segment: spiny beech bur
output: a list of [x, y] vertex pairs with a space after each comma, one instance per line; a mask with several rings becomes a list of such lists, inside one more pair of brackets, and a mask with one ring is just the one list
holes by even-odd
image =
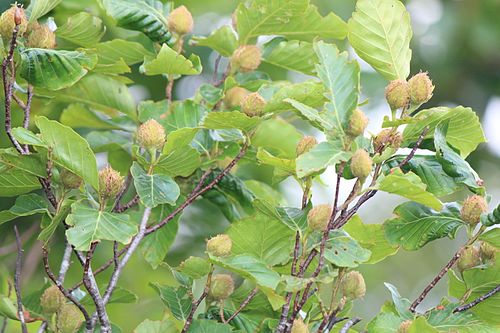
[[[453, 331], [498, 332], [498, 276], [500, 207], [487, 207], [495, 198], [466, 159], [486, 140], [477, 115], [471, 108], [449, 104], [431, 96], [447, 96], [430, 80], [443, 81], [443, 71], [429, 74], [412, 63], [412, 25], [403, 0], [359, 0], [347, 21], [310, 0], [291, 1], [243, 0], [215, 26], [200, 9], [211, 1], [196, 1], [196, 11], [166, 1], [144, 0], [60, 1], [32, 0], [26, 10], [15, 4], [0, 15], [2, 96], [2, 145], [0, 159], [0, 244], [0, 332], [47, 333], [253, 332], [266, 333], [388, 332]], [[393, 268], [381, 270], [388, 290], [384, 296], [372, 294], [381, 289], [366, 265], [375, 265], [400, 251], [418, 251], [431, 242], [449, 257], [422, 289], [400, 296]], [[399, 196], [403, 203], [365, 204], [381, 192]], [[415, 280], [429, 278], [412, 263], [404, 268]], [[450, 284], [428, 303], [424, 300], [443, 279]], [[360, 309], [369, 308], [374, 318], [357, 318]], [[115, 303], [136, 301], [135, 291], [141, 291], [139, 302], [122, 307]], [[455, 238], [459, 244], [439, 243], [443, 238]], [[418, 257], [424, 263], [443, 258]], [[389, 219], [379, 221], [378, 209]], [[408, 280], [398, 282], [408, 291]]]

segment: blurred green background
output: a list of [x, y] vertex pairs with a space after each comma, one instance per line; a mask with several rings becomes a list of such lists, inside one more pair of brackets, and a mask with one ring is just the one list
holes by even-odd
[[[412, 73], [428, 71], [436, 86], [433, 97], [427, 106], [459, 104], [472, 107], [481, 119], [489, 142], [480, 146], [469, 158], [470, 163], [483, 179], [492, 198], [491, 206], [497, 206], [500, 200], [500, 64], [500, 0], [413, 0], [405, 2], [411, 14], [414, 34], [412, 45], [413, 52]], [[404, 297], [414, 299], [457, 249], [464, 238], [463, 233], [459, 233], [456, 240], [445, 239], [433, 242], [418, 252], [401, 251], [396, 255], [375, 266], [362, 266], [361, 270], [365, 275], [368, 291], [364, 299], [356, 303], [354, 312], [367, 322], [390, 296], [383, 284], [386, 280], [397, 286]], [[165, 268], [152, 270], [137, 254], [126, 268], [119, 284], [137, 293], [139, 303], [110, 305], [110, 317], [126, 332], [132, 332], [134, 327], [145, 318], [158, 319], [163, 315], [163, 304], [148, 285], [149, 281], [165, 281], [169, 278]], [[192, 254], [202, 254], [205, 239], [224, 230], [228, 223], [210, 203], [198, 202], [183, 216], [178, 236], [167, 258], [167, 262], [174, 265]], [[203, 35], [222, 25], [230, 23], [232, 12], [240, 1], [227, 0], [175, 1], [175, 5], [186, 5], [193, 14], [195, 22], [194, 34]], [[390, 112], [383, 99], [383, 92], [386, 82], [366, 65], [362, 65], [362, 98], [371, 102], [362, 108], [371, 119], [369, 131], [377, 133], [382, 117]], [[23, 289], [25, 293], [41, 288], [45, 278], [42, 272], [40, 246], [31, 238], [23, 245], [26, 249], [23, 271]], [[176, 98], [183, 99], [191, 97], [199, 85], [210, 80], [216, 56], [207, 48], [188, 46], [187, 52], [195, 52], [203, 58], [204, 72], [202, 76], [184, 78], [177, 83], [174, 91]], [[392, 209], [402, 200], [390, 195], [378, 194], [359, 212], [365, 223], [381, 223], [391, 215]], [[135, 67], [130, 77], [136, 82], [130, 89], [138, 101], [146, 99], [163, 100], [165, 80], [159, 77], [139, 76]], [[0, 226], [0, 274], [13, 274], [15, 257], [8, 249], [13, 240], [12, 223]], [[354, 8], [355, 0], [312, 0], [324, 15], [333, 10], [347, 21]], [[85, 9], [99, 15], [95, 0], [63, 0], [61, 7], [53, 13], [57, 24], [61, 24], [62, 13], [75, 12]], [[333, 181], [330, 172], [323, 177], [323, 184], [315, 184], [313, 201], [320, 204], [330, 201]], [[261, 70], [266, 71], [274, 79], [303, 80], [307, 77], [269, 66], [262, 66]], [[291, 205], [299, 205], [298, 186], [288, 181], [279, 187]], [[423, 304], [424, 308], [438, 302], [446, 293], [446, 278], [436, 287]], [[16, 221], [22, 232], [36, 235], [38, 221], [32, 217]], [[254, 174], [260, 179], [270, 181], [270, 170], [249, 164], [239, 170]], [[53, 267], [58, 265], [62, 251], [62, 239], [60, 235], [52, 251]], [[95, 267], [111, 255], [111, 247], [104, 245], [98, 249]], [[81, 272], [75, 264], [68, 277], [67, 286], [81, 279]], [[0, 209], [7, 209], [14, 201], [10, 198], [0, 198]], [[105, 39], [121, 37], [124, 32], [109, 29]], [[302, 123], [297, 123], [303, 133], [316, 133]], [[11, 0], [0, 0], [0, 11], [7, 9]], [[3, 129], [0, 136], [0, 146], [6, 147], [7, 143]], [[468, 193], [459, 193], [449, 200], [462, 200]], [[11, 323], [7, 332], [18, 332], [18, 326]], [[345, 185], [344, 193], [350, 189]], [[21, 117], [17, 111], [17, 121]], [[340, 47], [347, 47], [341, 42]]]

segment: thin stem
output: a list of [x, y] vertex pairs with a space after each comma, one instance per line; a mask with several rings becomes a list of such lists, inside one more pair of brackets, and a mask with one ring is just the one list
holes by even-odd
[[57, 280], [62, 283], [65, 279], [65, 277], [70, 265], [70, 261], [72, 250], [72, 246], [67, 241], [60, 267], [58, 278]]
[[[28, 85], [27, 92], [27, 102], [25, 106], [24, 111], [23, 128], [28, 129], [30, 121], [31, 107], [33, 95], [33, 87], [32, 85]], [[29, 145], [25, 143], [24, 148], [25, 152], [29, 152]]]
[[258, 291], [258, 289], [257, 287], [253, 289], [247, 297], [241, 304], [239, 308], [226, 320], [226, 323], [228, 323], [238, 315], [250, 302], [256, 295]]
[[222, 58], [222, 55], [219, 54], [216, 59], [215, 61], [213, 77], [212, 78], [213, 83], [216, 83], [218, 74], [219, 65]]
[[493, 296], [500, 291], [500, 285], [499, 283], [496, 287], [485, 294], [477, 298], [469, 303], [465, 304], [454, 309], [453, 313], [462, 312], [470, 309], [480, 303], [484, 301]]
[[351, 327], [355, 325], [361, 321], [361, 320], [362, 319], [355, 317], [346, 322], [339, 332], [340, 333], [347, 333]]
[[194, 315], [197, 309], [201, 303], [206, 297], [207, 296], [210, 289], [211, 282], [214, 268], [213, 264], [212, 263], [209, 274], [207, 276], [207, 280], [203, 291], [199, 298], [197, 300], [193, 300], [190, 312], [187, 318], [184, 326], [181, 332], [182, 333], [187, 333], [192, 323]]
[[224, 300], [220, 300], [219, 305], [219, 315], [222, 322], [222, 323], [226, 324], [228, 322], [225, 320], [224, 309]]
[[429, 130], [429, 126], [426, 126], [422, 132], [421, 133], [415, 145], [411, 151], [404, 160], [399, 163], [398, 167], [400, 168], [405, 165], [412, 159], [415, 154], [417, 149], [418, 149], [426, 135]]
[[120, 213], [124, 212], [134, 206], [139, 202], [139, 196], [137, 195], [135, 195], [132, 199], [125, 204], [124, 205], [120, 205], [118, 202], [117, 204], [113, 210], [114, 210], [114, 212]]
[[82, 313], [85, 319], [86, 325], [86, 329], [89, 330], [91, 329], [91, 320], [90, 316], [83, 305], [75, 298], [72, 295], [68, 290], [64, 288], [61, 281], [58, 280], [50, 268], [48, 257], [48, 251], [44, 246], [42, 249], [42, 255], [44, 266], [46, 273], [49, 278], [58, 288], [65, 297], [69, 300], [76, 306], [77, 306]]
[[23, 307], [21, 295], [21, 269], [22, 265], [23, 251], [21, 242], [18, 230], [15, 224], [14, 229], [17, 247], [17, 251], [16, 268], [14, 278], [14, 287], [16, 295], [17, 301], [17, 307], [18, 317], [20, 321], [22, 330], [23, 333], [27, 333], [28, 332], [24, 316], [24, 312]]

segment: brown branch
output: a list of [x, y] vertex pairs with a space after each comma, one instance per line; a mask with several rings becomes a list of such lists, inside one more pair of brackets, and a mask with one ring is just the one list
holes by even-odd
[[[31, 107], [33, 95], [33, 87], [32, 85], [28, 85], [27, 92], [27, 102], [25, 106], [24, 111], [23, 128], [28, 129], [29, 127], [31, 111]], [[29, 152], [29, 145], [25, 143], [24, 148], [25, 152]]]
[[485, 294], [477, 298], [469, 303], [460, 306], [453, 310], [453, 313], [461, 312], [466, 311], [470, 309], [480, 303], [484, 301], [493, 296], [500, 291], [500, 285], [499, 283], [496, 287]]
[[429, 126], [426, 126], [421, 133], [417, 141], [411, 151], [404, 160], [399, 163], [398, 167], [400, 168], [407, 164], [414, 156], [417, 150], [421, 144], [424, 139], [426, 135], [429, 130]]
[[117, 204], [113, 210], [115, 212], [120, 213], [124, 212], [134, 206], [139, 202], [139, 196], [137, 195], [135, 195], [130, 201], [123, 205], [120, 205], [118, 202]]
[[86, 329], [89, 330], [92, 328], [91, 324], [91, 320], [90, 316], [83, 305], [74, 297], [72, 296], [71, 292], [64, 288], [61, 281], [57, 278], [51, 270], [48, 258], [48, 251], [44, 246], [42, 249], [42, 255], [44, 266], [46, 273], [49, 278], [58, 288], [65, 297], [69, 300], [76, 306], [77, 306], [80, 311], [83, 315], [85, 319], [86, 325]]
[[28, 333], [28, 332], [24, 316], [24, 312], [23, 307], [21, 295], [21, 271], [22, 265], [23, 251], [19, 233], [16, 225], [14, 225], [14, 231], [16, 240], [17, 248], [17, 253], [16, 266], [14, 278], [14, 287], [16, 295], [17, 303], [17, 307], [18, 317], [20, 321], [22, 330], [23, 333]]
[[351, 319], [347, 322], [344, 325], [339, 332], [340, 333], [347, 333], [351, 327], [355, 325], [361, 321], [361, 319], [356, 317], [352, 319]]
[[207, 296], [210, 289], [211, 281], [214, 268], [213, 264], [211, 264], [210, 272], [207, 276], [207, 280], [203, 291], [199, 298], [196, 300], [193, 298], [192, 306], [191, 307], [190, 312], [187, 318], [184, 326], [181, 332], [182, 333], [187, 333], [192, 323], [193, 318], [195, 313], [197, 309], [201, 303], [206, 297]]
[[212, 78], [213, 83], [215, 84], [217, 81], [219, 65], [222, 58], [222, 55], [219, 54], [216, 59], [215, 61], [214, 68], [214, 72]]
[[256, 295], [258, 291], [258, 289], [257, 287], [253, 289], [247, 297], [241, 304], [239, 308], [226, 320], [226, 323], [228, 323], [238, 315], [250, 302]]

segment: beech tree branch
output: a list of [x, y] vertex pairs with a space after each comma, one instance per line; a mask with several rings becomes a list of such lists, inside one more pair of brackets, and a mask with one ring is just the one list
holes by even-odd
[[193, 318], [196, 311], [199, 306], [204, 299], [205, 299], [209, 292], [214, 268], [213, 264], [211, 264], [210, 271], [208, 275], [207, 276], [207, 280], [203, 291], [199, 298], [196, 300], [193, 298], [191, 309], [181, 333], [186, 333], [189, 329], [192, 323]]
[[351, 327], [355, 325], [361, 321], [361, 319], [356, 317], [355, 318], [348, 320], [344, 325], [339, 332], [340, 333], [347, 333]]
[[225, 322], [228, 323], [238, 315], [250, 302], [256, 295], [258, 291], [258, 288], [256, 287], [250, 292], [246, 299], [242, 302], [240, 306]]
[[499, 283], [496, 287], [485, 294], [477, 298], [469, 303], [460, 306], [453, 310], [453, 313], [461, 312], [466, 311], [493, 296], [500, 291], [500, 285]]
[[28, 333], [28, 332], [24, 315], [24, 311], [22, 302], [21, 289], [21, 271], [23, 255], [23, 251], [19, 233], [16, 225], [14, 225], [14, 231], [16, 240], [17, 248], [17, 253], [16, 266], [14, 278], [14, 287], [16, 295], [17, 303], [17, 312], [20, 322], [23, 333]]

